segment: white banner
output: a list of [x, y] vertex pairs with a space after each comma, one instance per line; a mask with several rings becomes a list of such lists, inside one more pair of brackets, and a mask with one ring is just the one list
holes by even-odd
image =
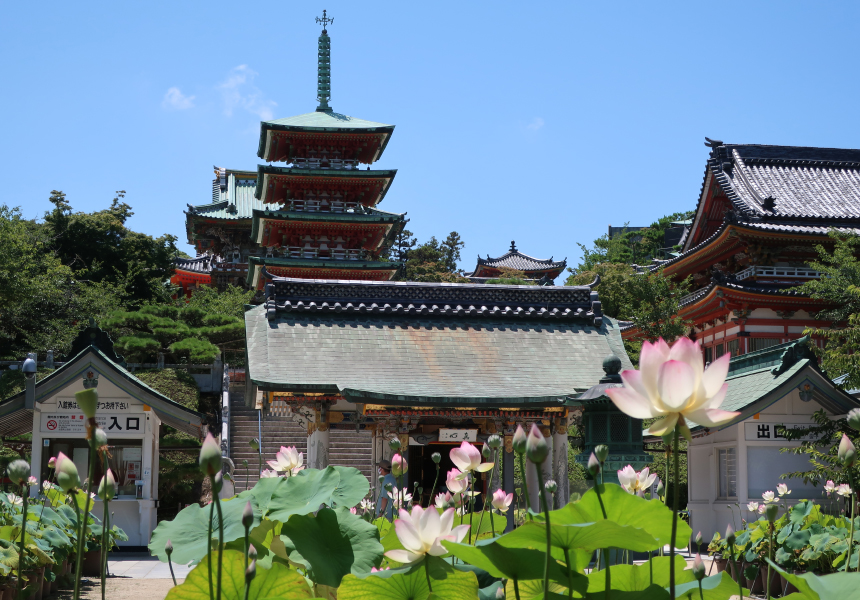
[[[107, 399], [105, 400], [99, 400], [97, 404], [97, 412], [127, 412], [138, 411], [142, 408], [139, 404], [133, 405], [128, 400], [113, 400]], [[56, 412], [72, 412], [79, 413], [81, 412], [75, 399], [58, 399]]]
[[[750, 441], [785, 441], [784, 430], [791, 429], [791, 430], [807, 428], [815, 424], [793, 424], [760, 422], [752, 420], [744, 422], [745, 432], [745, 440]], [[807, 435], [792, 441], [801, 441], [814, 440], [815, 436]]]
[[[145, 413], [126, 413], [119, 415], [96, 415], [96, 423], [109, 435], [119, 433], [144, 434]], [[40, 431], [47, 434], [64, 433], [86, 433], [86, 420], [84, 416], [67, 413], [42, 413]]]
[[477, 429], [439, 429], [439, 435], [438, 442], [460, 442], [464, 441], [475, 442], [477, 441]]

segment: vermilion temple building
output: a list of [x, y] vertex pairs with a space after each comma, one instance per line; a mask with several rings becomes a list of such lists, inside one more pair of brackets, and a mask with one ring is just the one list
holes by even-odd
[[[860, 150], [764, 145], [739, 145], [707, 140], [710, 149], [695, 215], [678, 257], [657, 263], [665, 274], [679, 281], [692, 276], [693, 291], [682, 299], [681, 315], [693, 323], [692, 335], [704, 345], [707, 362], [727, 352], [737, 356], [800, 338], [807, 327], [831, 325], [813, 317], [824, 305], [797, 292], [794, 287], [821, 274], [807, 266], [816, 256], [815, 245], [829, 245], [828, 231], [834, 229], [848, 233], [860, 233]], [[634, 326], [623, 329], [624, 338], [635, 338], [640, 334]]]
[[330, 105], [330, 37], [324, 28], [318, 40], [318, 107], [311, 113], [261, 123], [258, 157], [274, 165], [260, 165], [255, 172], [216, 167], [212, 203], [187, 207], [186, 224], [188, 239], [201, 257], [194, 259], [178, 259], [172, 282], [187, 292], [198, 285], [213, 284], [222, 290], [228, 283], [261, 289], [260, 273], [264, 266], [273, 275], [297, 278], [353, 280], [390, 280], [401, 264], [381, 260], [406, 222], [405, 215], [376, 209], [390, 188], [397, 170], [370, 168], [380, 159], [394, 131], [394, 126], [359, 119], [335, 112]]
[[538, 259], [519, 252], [513, 240], [508, 252], [497, 258], [490, 258], [489, 254], [485, 260], [479, 256], [474, 271], [463, 274], [475, 283], [481, 283], [498, 278], [503, 275], [503, 269], [523, 272], [527, 278], [551, 284], [561, 273], [567, 265], [566, 260], [554, 261], [552, 257], [548, 259]]

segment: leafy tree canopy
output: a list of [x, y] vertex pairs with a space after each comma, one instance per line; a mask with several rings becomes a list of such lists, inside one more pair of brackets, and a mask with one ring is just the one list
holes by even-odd
[[399, 280], [429, 282], [469, 282], [457, 270], [457, 263], [461, 258], [461, 251], [465, 244], [457, 232], [451, 232], [444, 241], [439, 242], [434, 235], [429, 241], [419, 245], [411, 232], [404, 230], [405, 239], [400, 256], [406, 265]]
[[177, 253], [175, 236], [166, 234], [157, 238], [130, 230], [125, 224], [133, 214], [130, 205], [122, 201], [126, 192], [118, 191], [109, 208], [91, 213], [75, 212], [62, 191], [53, 190], [49, 199], [55, 208], [45, 214], [43, 226], [55, 253], [62, 263], [73, 270], [78, 279], [93, 282], [104, 282], [119, 286], [132, 301], [141, 302], [168, 298], [166, 282], [174, 272], [173, 260]]
[[534, 280], [528, 280], [525, 272], [519, 270], [507, 268], [501, 268], [499, 277], [485, 282], [488, 284], [519, 285], [538, 285]]
[[147, 305], [137, 311], [116, 311], [104, 322], [104, 326], [121, 334], [115, 345], [128, 361], [135, 362], [151, 361], [163, 352], [167, 358], [176, 362], [183, 360], [194, 363], [210, 363], [222, 350], [240, 347], [244, 342], [244, 320], [233, 315], [210, 313], [197, 306]]

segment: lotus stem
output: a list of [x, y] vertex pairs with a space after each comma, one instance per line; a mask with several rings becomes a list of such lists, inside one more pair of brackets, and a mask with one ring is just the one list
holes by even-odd
[[547, 492], [544, 489], [543, 475], [541, 465], [535, 463], [538, 481], [538, 491], [544, 515], [546, 526], [547, 547], [546, 548], [546, 560], [544, 568], [544, 576], [543, 580], [544, 592], [544, 600], [549, 600], [549, 566], [552, 559], [551, 554], [552, 541], [551, 536], [550, 512], [546, 496]]
[[[611, 587], [611, 578], [609, 558], [609, 552], [608, 548], [603, 550], [605, 566], [605, 592], [604, 597], [609, 600]], [[608, 518], [602, 498], [601, 493], [602, 484], [595, 483], [595, 487], [594, 487], [603, 516], [606, 521]]]
[[434, 479], [434, 483], [432, 488], [428, 503], [428, 508], [432, 505], [434, 501], [435, 490], [437, 486], [440, 470], [440, 466], [437, 462], [436, 467], [436, 474]]
[[677, 532], [679, 493], [679, 434], [680, 423], [676, 425], [673, 434], [673, 443], [672, 447], [674, 483], [673, 492], [673, 513], [670, 543], [670, 600], [675, 600], [676, 596], [675, 565], [674, 559], [675, 555], [675, 543]]
[[[220, 498], [218, 494], [213, 494], [213, 501], [215, 504], [218, 516], [219, 523], [218, 524], [218, 566], [217, 575], [216, 598], [220, 600], [221, 598], [222, 581], [223, 535], [223, 522], [222, 509], [220, 505]], [[215, 480], [213, 476], [212, 479], [213, 491], [215, 484]]]
[[72, 496], [72, 501], [77, 521], [78, 544], [77, 546], [76, 563], [75, 572], [76, 576], [74, 586], [74, 596], [75, 600], [79, 600], [79, 595], [80, 579], [77, 577], [81, 560], [81, 541], [83, 537], [81, 525], [82, 525], [82, 521], [76, 497], [77, 493], [77, 489], [73, 490], [74, 496]]
[[703, 593], [703, 591], [702, 580], [698, 580], [698, 586], [700, 594], [700, 600], [704, 600]]
[[[109, 521], [107, 485], [105, 485], [105, 492], [103, 500], [104, 507], [103, 514], [102, 550], [101, 563], [101, 584], [102, 600], [105, 600], [105, 596], [106, 592], [105, 588], [106, 582], [107, 558], [108, 552], [108, 533]], [[105, 463], [107, 466], [107, 461], [105, 456]], [[105, 468], [105, 473], [108, 471]]]
[[168, 563], [171, 575], [174, 585], [175, 587], [177, 584], [172, 564], [172, 561], [169, 555], [168, 558]]
[[17, 590], [16, 597], [22, 597], [23, 573], [25, 547], [25, 540], [28, 504], [28, 487], [25, 481], [22, 485], [22, 525], [21, 538], [19, 546], [18, 576], [17, 583]]
[[515, 599], [517, 600], [521, 600], [520, 598], [520, 594], [518, 584], [518, 580], [513, 578], [513, 582], [515, 594]]
[[[482, 508], [481, 516], [479, 520], [478, 535], [477, 533], [475, 543], [477, 543], [477, 538], [481, 530], [484, 514], [487, 507], [489, 494], [485, 493]], [[494, 464], [490, 474], [490, 477], [488, 489], [492, 488], [492, 484], [496, 468], [495, 459], [498, 458], [494, 455]], [[495, 538], [495, 532], [493, 518], [492, 507], [490, 511], [491, 528], [492, 528], [491, 538]], [[497, 450], [493, 452], [497, 455]]]
[[729, 559], [732, 565], [732, 570], [737, 580], [739, 587], [739, 599], [743, 600], [743, 586], [741, 582], [741, 577], [734, 556], [734, 544], [729, 542]]
[[[852, 554], [854, 531], [854, 523], [856, 499], [855, 494], [856, 494], [853, 475], [851, 471], [851, 467], [846, 468], [852, 493], [848, 500], [851, 502], [851, 513], [849, 531], [850, 531], [849, 536], [848, 550], [846, 564], [846, 573], [850, 571], [850, 562]], [[860, 570], [860, 565], [858, 565], [858, 570]]]
[[529, 520], [533, 520], [531, 512], [530, 496], [529, 496], [526, 472], [523, 455], [520, 453], [519, 458], [520, 468], [522, 476], [523, 490], [523, 494], [525, 498], [526, 508], [526, 513]]
[[210, 507], [210, 512], [208, 526], [207, 549], [207, 562], [209, 585], [209, 590], [210, 600], [214, 600], [214, 591], [212, 577], [212, 563], [211, 559], [212, 547], [212, 526], [214, 515], [214, 503], [215, 499], [214, 488], [213, 489], [213, 498]]
[[568, 598], [571, 599], [573, 590], [572, 589], [572, 567], [569, 552], [569, 548], [563, 548], [565, 558], [565, 562], [568, 570], [567, 572], [568, 582]]
[[429, 573], [429, 557], [425, 554], [424, 563], [424, 567], [428, 588], [431, 594], [432, 590], [431, 579]]
[[[467, 492], [469, 493], [469, 543], [472, 544], [472, 531], [473, 533], [472, 521], [474, 502], [474, 478], [471, 472], [468, 475], [468, 480], [469, 484], [467, 488]], [[476, 540], [477, 542], [477, 536], [475, 536]]]
[[[490, 476], [491, 487], [494, 480], [495, 473], [498, 464], [499, 452], [497, 448], [494, 452], [494, 466]], [[492, 504], [489, 511], [490, 517], [491, 527], [492, 531], [491, 538], [495, 538], [495, 530], [493, 513]], [[479, 528], [480, 530], [480, 523]]]
[[[769, 532], [768, 555], [769, 560], [766, 575], [767, 579], [766, 584], [766, 599], [770, 600], [771, 570], [771, 562], [773, 558], [773, 539], [774, 525], [772, 521], [769, 524]], [[850, 542], [849, 547], [850, 549]]]
[[85, 492], [85, 501], [83, 513], [81, 520], [81, 531], [79, 539], [78, 554], [76, 562], [74, 596], [74, 600], [79, 600], [80, 596], [81, 573], [82, 569], [83, 556], [86, 546], [85, 540], [86, 534], [88, 517], [90, 509], [91, 492], [94, 478], [97, 453], [97, 449], [95, 445], [95, 438], [90, 430], [95, 428], [95, 419], [90, 419], [91, 423], [87, 423], [87, 431], [90, 453], [88, 483], [88, 487]]

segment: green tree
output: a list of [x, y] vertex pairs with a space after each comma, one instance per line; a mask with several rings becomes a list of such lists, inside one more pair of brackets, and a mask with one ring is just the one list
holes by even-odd
[[443, 242], [439, 242], [434, 236], [426, 243], [413, 247], [405, 252], [405, 265], [400, 280], [430, 282], [470, 282], [457, 271], [457, 261], [461, 258], [460, 251], [465, 246], [457, 232], [451, 232]]
[[53, 190], [49, 199], [55, 207], [44, 216], [45, 235], [51, 239], [54, 252], [63, 264], [72, 269], [79, 281], [102, 282], [121, 287], [132, 301], [140, 303], [153, 300], [166, 301], [169, 296], [167, 281], [174, 272], [175, 236], [166, 234], [157, 238], [130, 230], [125, 224], [133, 214], [131, 206], [122, 201], [126, 192], [119, 191], [108, 209], [90, 213], [74, 212], [63, 191]]
[[[791, 472], [782, 475], [782, 479], [801, 479], [806, 483], [817, 485], [830, 480], [840, 483], [849, 483], [845, 468], [837, 456], [838, 444], [845, 433], [855, 445], [860, 444], [860, 437], [857, 432], [849, 426], [845, 418], [831, 419], [822, 408], [811, 415], [814, 424], [804, 428], [791, 428], [783, 430], [787, 441], [800, 441], [799, 446], [782, 448], [782, 452], [808, 456], [811, 468], [807, 470]], [[860, 478], [860, 467], [854, 466], [853, 471], [854, 482]]]
[[244, 320], [232, 315], [208, 313], [202, 308], [193, 306], [147, 305], [135, 312], [118, 311], [105, 321], [104, 326], [121, 334], [115, 345], [128, 361], [141, 362], [151, 360], [161, 353], [177, 362], [183, 359], [193, 363], [209, 363], [222, 351], [241, 348], [244, 343]]

